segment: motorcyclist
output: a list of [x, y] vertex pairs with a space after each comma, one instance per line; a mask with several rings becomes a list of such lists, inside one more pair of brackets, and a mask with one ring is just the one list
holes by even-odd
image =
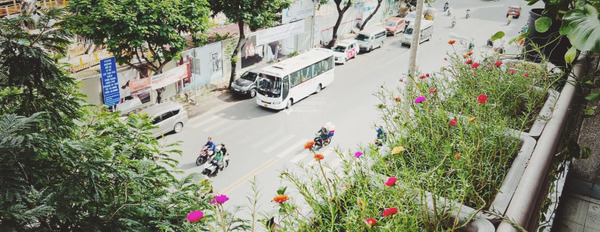
[[329, 133], [328, 129], [324, 126], [318, 131], [319, 137], [322, 140], [320, 141], [325, 141], [328, 137]]
[[470, 11], [471, 13], [470, 9], [467, 9], [466, 12], [466, 18], [469, 18], [470, 16]]
[[456, 24], [456, 17], [454, 16], [451, 23], [452, 25], [453, 28]]
[[507, 24], [508, 26], [511, 22], [513, 18], [513, 16], [511, 15], [509, 15], [507, 20]]
[[446, 9], [447, 11], [449, 7], [449, 3], [446, 1], [443, 7], [445, 13]]
[[470, 51], [474, 48], [475, 44], [474, 42], [474, 38], [472, 38], [469, 42], [468, 46], [468, 50]]
[[494, 45], [492, 40], [490, 39], [488, 39], [487, 42], [487, 46], [489, 47], [493, 47], [493, 45]]
[[216, 146], [212, 140], [211, 136], [210, 138], [209, 136], [208, 139], [206, 143], [203, 147], [203, 150], [207, 150], [208, 155], [212, 155], [214, 152]]
[[222, 168], [220, 165], [222, 165], [222, 162], [224, 159], [225, 154], [228, 154], [225, 152], [227, 152], [224, 144], [222, 144], [221, 143], [220, 148], [215, 154], [213, 158], [214, 161], [216, 166]]
[[385, 142], [387, 137], [387, 133], [380, 127], [378, 127], [376, 131], [377, 133], [377, 137], [375, 141], [376, 144], [378, 145], [382, 145], [383, 142]]
[[447, 9], [447, 14], [448, 16], [452, 15], [451, 10], [452, 12], [452, 8], [451, 7]]

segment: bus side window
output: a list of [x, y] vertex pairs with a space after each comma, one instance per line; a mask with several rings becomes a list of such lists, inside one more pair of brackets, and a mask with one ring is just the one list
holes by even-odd
[[303, 69], [302, 68], [303, 77], [306, 79], [304, 80], [309, 80], [313, 77], [311, 68], [309, 67], [311, 66], [307, 67]]
[[322, 72], [322, 62], [324, 61], [320, 61], [316, 63], [315, 66], [315, 75], [320, 75]]
[[289, 76], [285, 76], [283, 79], [283, 84], [282, 99], [286, 99], [288, 95], [290, 86], [290, 81], [288, 77]]
[[300, 71], [296, 71], [298, 72], [291, 73], [290, 76], [289, 80], [291, 87], [294, 87], [301, 83]]

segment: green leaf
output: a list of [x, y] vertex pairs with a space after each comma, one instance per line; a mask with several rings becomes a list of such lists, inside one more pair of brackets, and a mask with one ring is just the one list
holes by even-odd
[[541, 16], [543, 17], [538, 18], [535, 22], [536, 31], [543, 33], [547, 31], [550, 27], [552, 25], [552, 21], [549, 17], [545, 16]]
[[600, 29], [600, 20], [598, 12], [592, 5], [587, 4], [582, 7], [568, 11], [563, 17], [563, 23], [560, 29], [560, 33], [567, 36], [574, 47], [582, 51], [589, 51], [600, 52]]
[[585, 97], [586, 100], [591, 101], [600, 99], [600, 94], [596, 93], [592, 93]]
[[285, 193], [285, 192], [287, 188], [287, 186], [285, 187], [281, 187], [277, 190], [277, 194], [280, 195], [286, 194]]
[[589, 116], [593, 116], [595, 115], [595, 111], [597, 108], [597, 106], [590, 106], [583, 110], [584, 114], [584, 115]]
[[571, 47], [565, 54], [564, 58], [566, 63], [573, 64], [571, 63], [575, 60], [577, 53], [577, 49], [575, 47]]
[[492, 41], [499, 40], [497, 39], [502, 39], [505, 35], [506, 34], [502, 31], [499, 31], [495, 33], [491, 38]]

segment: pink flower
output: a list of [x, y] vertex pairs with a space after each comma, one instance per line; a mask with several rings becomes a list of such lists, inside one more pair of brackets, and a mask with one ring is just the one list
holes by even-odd
[[397, 178], [395, 177], [389, 177], [385, 183], [386, 186], [394, 186], [397, 180]]
[[225, 195], [218, 195], [210, 201], [212, 202], [210, 203], [214, 204], [219, 203], [217, 204], [222, 204], [229, 200], [229, 198]]
[[436, 88], [431, 88], [429, 91], [429, 93], [435, 93], [437, 91]]
[[494, 63], [494, 66], [498, 67], [502, 65], [503, 64], [502, 61], [498, 61]]
[[509, 73], [510, 74], [512, 75], [516, 72], [514, 70], [510, 70]]
[[418, 78], [423, 79], [427, 78], [424, 76], [426, 75], [422, 75]]
[[403, 78], [399, 78], [399, 82], [403, 82]]
[[475, 69], [476, 68], [481, 64], [478, 63], [473, 63], [471, 67], [471, 68]]
[[488, 98], [487, 95], [483, 94], [481, 95], [479, 95], [477, 99], [478, 102], [482, 104], [486, 104], [484, 103], [486, 102]]
[[355, 153], [354, 156], [356, 158], [358, 158], [362, 156], [363, 154], [363, 153], [359, 151]]
[[400, 100], [400, 99], [401, 98], [397, 97], [393, 99], [397, 102], [401, 101]]
[[426, 73], [425, 76], [428, 77], [431, 75], [428, 73]]
[[421, 96], [417, 97], [414, 101], [414, 103], [419, 104], [417, 103], [421, 103], [427, 100], [424, 96]]
[[524, 76], [526, 79], [529, 75], [529, 73], [525, 73]]
[[452, 119], [449, 123], [450, 126], [454, 126], [458, 123], [457, 119]]
[[198, 221], [202, 219], [203, 217], [204, 216], [202, 211], [193, 211], [189, 213], [188, 212], [187, 218], [189, 222], [193, 223]]
[[377, 220], [373, 218], [369, 218], [365, 220], [365, 224], [366, 223], [370, 226], [372, 227], [373, 226], [377, 223]]
[[465, 62], [467, 65], [468, 65], [472, 63], [473, 61], [470, 59]]
[[397, 214], [398, 210], [397, 208], [393, 207], [392, 208], [388, 208], [383, 211], [383, 215], [384, 217], [391, 216]]

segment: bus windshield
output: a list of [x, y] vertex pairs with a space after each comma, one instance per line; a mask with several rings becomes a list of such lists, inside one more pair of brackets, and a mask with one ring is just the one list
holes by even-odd
[[261, 74], [261, 75], [258, 82], [258, 91], [259, 93], [268, 97], [273, 97], [277, 98], [281, 96], [281, 85], [282, 83], [281, 78], [268, 75], [265, 74]]

